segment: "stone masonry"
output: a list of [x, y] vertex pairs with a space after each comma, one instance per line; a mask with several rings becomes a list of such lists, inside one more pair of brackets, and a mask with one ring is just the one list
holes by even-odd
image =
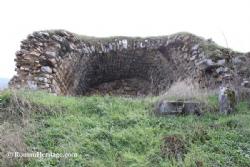
[[219, 46], [209, 39], [207, 40], [189, 33], [179, 33], [168, 36], [150, 37], [143, 38], [121, 37], [97, 38], [77, 35], [64, 30], [55, 30], [51, 31], [39, 31], [29, 35], [26, 39], [21, 42], [20, 50], [16, 52], [16, 74], [8, 84], [12, 87], [18, 88], [41, 89], [60, 95], [87, 95], [93, 92], [101, 92], [108, 93], [107, 90], [116, 90], [116, 94], [131, 94], [135, 95], [152, 94], [157, 95], [169, 88], [174, 81], [190, 78], [199, 83], [201, 88], [216, 88], [224, 82], [228, 82], [249, 88], [250, 76], [249, 66], [250, 62], [250, 53], [240, 53]]

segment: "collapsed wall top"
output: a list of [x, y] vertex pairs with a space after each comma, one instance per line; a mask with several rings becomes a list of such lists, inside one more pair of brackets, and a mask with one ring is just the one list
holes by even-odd
[[[12, 87], [20, 88], [24, 87], [32, 89], [44, 89], [53, 93], [67, 95], [84, 95], [93, 92], [114, 92], [120, 94], [130, 94], [134, 95], [149, 94], [158, 94], [167, 89], [175, 81], [190, 78], [199, 83], [201, 87], [207, 87], [214, 88], [225, 82], [232, 82], [236, 80], [238, 84], [249, 85], [250, 75], [249, 69], [247, 68], [250, 63], [250, 53], [239, 53], [216, 45], [213, 41], [204, 39], [188, 33], [179, 33], [168, 36], [150, 37], [143, 38], [121, 37], [97, 38], [77, 35], [64, 30], [55, 30], [53, 31], [39, 31], [29, 35], [26, 39], [21, 42], [20, 50], [16, 52], [16, 67], [17, 75], [13, 77], [9, 84]], [[235, 79], [236, 75], [239, 78]]]

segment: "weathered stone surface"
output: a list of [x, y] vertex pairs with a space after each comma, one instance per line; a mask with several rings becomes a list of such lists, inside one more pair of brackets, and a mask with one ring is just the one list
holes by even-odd
[[244, 80], [241, 85], [244, 87], [249, 88], [250, 88], [250, 81]]
[[216, 62], [218, 63], [216, 64], [221, 66], [225, 64], [225, 59], [221, 59], [223, 60], [219, 60]]
[[[152, 94], [157, 95], [169, 88], [175, 81], [191, 78], [198, 82], [202, 88], [218, 88], [221, 83], [233, 82], [237, 85], [243, 84], [243, 79], [250, 80], [250, 71], [248, 67], [250, 66], [250, 53], [239, 53], [218, 46], [212, 41], [204, 39], [188, 33], [179, 33], [168, 36], [140, 38], [123, 37], [101, 38], [84, 37], [62, 30], [54, 31], [43, 31], [35, 32], [27, 37], [21, 44], [21, 49], [16, 52], [16, 69], [17, 75], [10, 81], [9, 85], [13, 87], [34, 87], [28, 85], [36, 85], [38, 89], [44, 89], [56, 94], [71, 95], [84, 95], [93, 92], [101, 91], [107, 93], [105, 84], [115, 85], [121, 81], [127, 81], [131, 79], [128, 83], [132, 84], [129, 89], [123, 90], [117, 89], [114, 93], [121, 92], [125, 94], [140, 95], [142, 91], [147, 94]], [[134, 87], [138, 90], [131, 91]], [[47, 79], [37, 79], [42, 77]], [[145, 92], [143, 89], [150, 90]], [[112, 85], [112, 89], [116, 90]]]
[[227, 70], [225, 69], [226, 68], [220, 67], [216, 69], [216, 72], [219, 74], [221, 74], [225, 72]]
[[199, 102], [185, 101], [173, 101], [161, 100], [156, 104], [155, 109], [155, 113], [159, 115], [172, 115], [189, 114], [193, 114], [200, 115], [201, 113], [201, 105]]
[[48, 56], [52, 57], [56, 57], [57, 55], [57, 53], [53, 51], [47, 51], [44, 53]]
[[28, 87], [32, 90], [37, 90], [37, 84], [33, 81], [27, 81]]
[[201, 70], [208, 70], [213, 68], [218, 67], [218, 65], [210, 59], [206, 59], [202, 60], [199, 62], [197, 64]]
[[41, 71], [45, 73], [52, 73], [52, 69], [48, 66], [43, 66], [42, 68], [41, 66]]
[[234, 90], [228, 87], [222, 86], [221, 88], [220, 86], [219, 99], [219, 109], [221, 113], [227, 114], [231, 113], [235, 111], [236, 99], [236, 94]]

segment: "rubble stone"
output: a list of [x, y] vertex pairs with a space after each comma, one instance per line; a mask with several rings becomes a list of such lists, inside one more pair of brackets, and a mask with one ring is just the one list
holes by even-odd
[[43, 66], [42, 68], [41, 66], [41, 71], [45, 73], [52, 73], [52, 69], [48, 66]]
[[[16, 67], [17, 75], [12, 78], [9, 85], [16, 88], [25, 87], [35, 87], [29, 85], [36, 85], [38, 89], [45, 89], [53, 93], [65, 95], [84, 95], [90, 92], [105, 91], [102, 85], [118, 83], [121, 83], [130, 88], [125, 90], [120, 91], [121, 86], [115, 92], [121, 92], [134, 95], [139, 94], [152, 94], [157, 95], [169, 88], [171, 84], [181, 79], [191, 78], [198, 82], [202, 88], [218, 88], [223, 80], [225, 82], [234, 80], [236, 85], [241, 85], [243, 78], [250, 81], [250, 71], [248, 67], [250, 66], [250, 53], [240, 53], [232, 51], [226, 48], [219, 47], [212, 42], [188, 33], [179, 33], [167, 36], [140, 38], [122, 37], [102, 38], [86, 37], [74, 34], [64, 30], [54, 30], [52, 31], [41, 31], [35, 32], [21, 42], [21, 49], [16, 52]], [[241, 64], [234, 63], [238, 56]], [[117, 88], [111, 86], [113, 90]], [[231, 61], [232, 57], [236, 59]]]
[[45, 52], [47, 56], [56, 57], [57, 55], [57, 53], [52, 51], [47, 51]]

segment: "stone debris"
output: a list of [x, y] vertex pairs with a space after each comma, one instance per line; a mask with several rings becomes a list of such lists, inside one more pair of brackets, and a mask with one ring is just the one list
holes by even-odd
[[[204, 39], [188, 33], [179, 33], [168, 36], [140, 38], [122, 37], [102, 38], [84, 37], [62, 30], [56, 30], [54, 31], [40, 31], [30, 34], [26, 39], [21, 42], [20, 50], [16, 52], [16, 74], [9, 83], [10, 87], [21, 88], [42, 89], [56, 94], [69, 95], [81, 95], [88, 94], [88, 91], [95, 92], [94, 88], [99, 91], [102, 84], [118, 80], [137, 79], [138, 83], [151, 83], [149, 84], [144, 84], [146, 90], [147, 94], [159, 94], [167, 89], [176, 81], [190, 78], [198, 82], [201, 88], [218, 88], [223, 82], [233, 82], [235, 79], [235, 84], [246, 86], [250, 85], [242, 79], [250, 80], [250, 72], [248, 66], [250, 63], [250, 53], [239, 53], [218, 46], [212, 41]], [[121, 92], [127, 93], [125, 90]]]
[[197, 102], [189, 101], [173, 101], [161, 100], [156, 104], [155, 109], [155, 113], [158, 115], [178, 115], [189, 114], [193, 114], [200, 115], [202, 111], [201, 110], [201, 103]]

